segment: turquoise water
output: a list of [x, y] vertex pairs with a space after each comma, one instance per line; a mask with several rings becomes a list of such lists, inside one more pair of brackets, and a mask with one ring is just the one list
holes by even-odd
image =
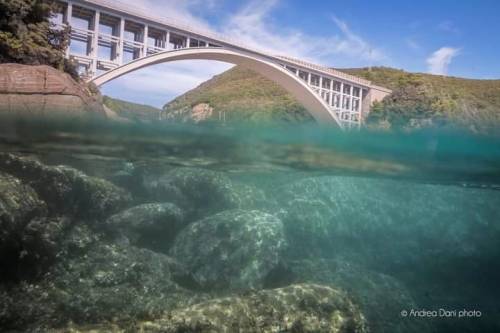
[[[65, 222], [24, 237], [29, 221], [19, 222], [3, 210], [2, 221], [5, 230], [14, 230], [3, 235], [4, 249], [2, 293], [20, 313], [14, 315], [4, 308], [0, 312], [0, 328], [66, 328], [69, 322], [79, 327], [110, 324], [126, 327], [146, 319], [155, 322], [164, 312], [223, 297], [234, 297], [302, 283], [316, 284], [344, 291], [365, 320], [365, 326], [346, 326], [343, 331], [402, 332], [500, 332], [500, 267], [500, 137], [476, 135], [465, 132], [431, 130], [418, 132], [374, 133], [367, 131], [346, 132], [314, 126], [206, 126], [114, 124], [105, 122], [15, 122], [2, 129], [0, 173], [11, 175], [33, 189], [48, 208], [41, 214], [46, 221], [64, 218]], [[93, 192], [95, 179], [104, 180], [130, 194], [128, 200], [108, 202], [114, 191]], [[161, 269], [166, 259], [175, 261], [184, 273], [171, 276], [172, 289], [158, 289], [167, 279]], [[309, 330], [303, 319], [300, 328], [280, 326], [271, 332], [329, 331], [328, 325]], [[59, 176], [61, 165], [77, 169], [87, 176]], [[112, 271], [143, 264], [132, 281], [121, 277], [131, 270]], [[51, 240], [49, 250], [38, 241], [28, 247], [38, 237]], [[115, 259], [106, 254], [110, 246], [118, 247], [109, 253], [127, 253]], [[24, 158], [39, 160], [40, 165], [27, 167]], [[45, 295], [45, 299], [26, 287], [27, 283]], [[21, 229], [9, 228], [9, 223], [25, 223]], [[258, 332], [242, 324], [238, 331]], [[11, 246], [7, 241], [11, 236], [21, 239]], [[24, 257], [29, 258], [30, 269], [25, 269]], [[55, 226], [62, 232], [51, 238]], [[165, 332], [185, 332], [179, 327]], [[65, 195], [56, 196], [66, 186]]]

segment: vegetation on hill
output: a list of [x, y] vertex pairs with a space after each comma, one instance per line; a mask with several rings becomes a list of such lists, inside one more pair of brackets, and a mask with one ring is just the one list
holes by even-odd
[[104, 105], [114, 112], [119, 116], [126, 119], [139, 122], [143, 122], [154, 121], [159, 119], [159, 115], [162, 110], [151, 106], [147, 105], [138, 104], [125, 101], [119, 99], [115, 99], [108, 96], [104, 96], [103, 101]]
[[48, 0], [0, 0], [0, 44], [0, 62], [3, 63], [9, 62], [32, 65], [49, 65], [58, 69], [68, 72], [76, 78], [76, 73], [72, 66], [64, 57], [64, 51], [66, 48], [68, 40], [68, 29], [58, 29], [50, 23], [51, 13], [55, 12], [58, 5], [56, 1]]
[[207, 81], [196, 88], [173, 100], [164, 107], [165, 113], [171, 119], [180, 118], [185, 119], [185, 115], [190, 113], [198, 105], [207, 103], [213, 110], [209, 120], [218, 121], [220, 117], [229, 121], [238, 121], [261, 122], [271, 121], [300, 122], [312, 121], [312, 117], [295, 98], [278, 85], [253, 71], [237, 66]]
[[[407, 72], [390, 68], [377, 67], [369, 69], [343, 69], [342, 71], [371, 80], [373, 83], [392, 89], [393, 93], [380, 103], [375, 104], [367, 120], [368, 126], [378, 128], [413, 128], [442, 126], [453, 127], [466, 127], [476, 131], [487, 131], [496, 129], [500, 124], [500, 80], [475, 80]], [[206, 82], [169, 103], [164, 108], [167, 114], [184, 114], [200, 103], [208, 103], [214, 110], [212, 117], [217, 119], [220, 112], [226, 113], [226, 120], [282, 120], [298, 122], [308, 121], [312, 119], [305, 109], [289, 94], [276, 84], [254, 72], [237, 66], [232, 69]]]
[[375, 68], [347, 69], [342, 71], [365, 78], [375, 83], [392, 89], [393, 93], [381, 102], [375, 105], [367, 120], [368, 125], [375, 126], [408, 128], [434, 126], [457, 126], [483, 132], [497, 129], [500, 124], [500, 80], [476, 80], [417, 73], [410, 73], [400, 70], [382, 67]]

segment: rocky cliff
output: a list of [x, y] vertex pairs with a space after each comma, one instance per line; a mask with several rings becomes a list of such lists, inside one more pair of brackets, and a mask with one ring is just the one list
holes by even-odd
[[37, 116], [59, 115], [76, 116], [94, 115], [105, 116], [99, 92], [84, 84], [77, 82], [69, 75], [48, 66], [32, 66], [17, 64], [0, 64], [0, 114], [14, 115]]

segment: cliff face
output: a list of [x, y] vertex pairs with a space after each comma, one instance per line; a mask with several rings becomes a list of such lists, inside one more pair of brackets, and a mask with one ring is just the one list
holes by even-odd
[[32, 66], [17, 64], [0, 64], [0, 114], [9, 115], [40, 116], [65, 115], [72, 116], [79, 116], [92, 115], [105, 116], [98, 92], [92, 92], [90, 88], [73, 80], [69, 75], [48, 66]]

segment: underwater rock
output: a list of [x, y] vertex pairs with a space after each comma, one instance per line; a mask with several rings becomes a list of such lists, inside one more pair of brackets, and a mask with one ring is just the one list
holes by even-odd
[[136, 246], [150, 249], [159, 252], [167, 252], [171, 245], [175, 237], [182, 229], [185, 225], [185, 220], [183, 211], [174, 204], [170, 203], [151, 203], [133, 207], [112, 216], [105, 222], [111, 232], [125, 238], [132, 244]]
[[14, 280], [30, 278], [36, 275], [45, 261], [54, 254], [53, 247], [55, 239], [59, 236], [59, 229], [54, 227], [58, 223], [46, 218], [47, 208], [44, 202], [40, 200], [36, 192], [29, 186], [24, 184], [17, 178], [0, 172], [0, 280]]
[[404, 318], [399, 315], [401, 311], [407, 309], [416, 309], [420, 308], [412, 297], [410, 291], [398, 280], [393, 277], [370, 270], [343, 260], [312, 259], [308, 260], [298, 260], [287, 263], [288, 270], [287, 274], [292, 276], [295, 283], [313, 283], [340, 288], [346, 291], [360, 307], [366, 318], [371, 332], [382, 332], [407, 333], [432, 332], [429, 322], [418, 318]]
[[170, 333], [193, 332], [290, 332], [318, 332], [359, 333], [368, 332], [363, 315], [358, 308], [343, 292], [329, 287], [311, 284], [298, 284], [279, 289], [258, 291], [244, 296], [236, 296], [211, 300], [182, 309], [172, 311], [164, 315], [162, 319], [140, 324], [137, 329], [143, 332], [159, 332]]
[[139, 166], [132, 162], [126, 161], [121, 162], [116, 171], [106, 177], [110, 181], [120, 187], [129, 191], [134, 194], [134, 199], [137, 199], [137, 197], [143, 197], [147, 196], [146, 190], [143, 183], [144, 173], [145, 171]]
[[28, 222], [35, 217], [45, 216], [47, 213], [47, 208], [44, 202], [40, 200], [36, 192], [29, 186], [24, 184], [18, 179], [10, 175], [0, 172], [0, 221], [1, 225], [0, 242], [4, 243], [14, 238], [12, 234], [23, 230]]
[[170, 252], [172, 256], [185, 265], [200, 286], [207, 289], [239, 290], [257, 288], [261, 287], [266, 275], [278, 266], [282, 252], [285, 247], [282, 222], [275, 216], [255, 210], [241, 210], [237, 209], [222, 212], [193, 223], [189, 225], [178, 235]]
[[146, 186], [153, 197], [162, 202], [173, 202], [183, 207], [195, 207], [199, 210], [209, 210], [207, 213], [216, 212], [230, 208], [234, 208], [231, 196], [232, 185], [230, 179], [221, 173], [209, 170], [193, 168], [176, 168], [158, 178], [147, 183]]
[[[492, 244], [488, 239], [482, 242], [476, 238], [480, 235], [500, 235], [500, 223], [490, 223], [497, 220], [500, 197], [497, 191], [466, 189], [455, 186], [434, 185], [384, 179], [371, 179], [356, 177], [325, 176], [303, 179], [276, 189], [276, 197], [284, 209], [279, 216], [284, 224], [286, 236], [290, 246], [288, 253], [292, 258], [350, 256], [374, 267], [387, 266], [390, 271], [396, 266], [404, 265], [411, 269], [425, 258], [440, 255], [451, 257], [456, 256], [469, 256], [479, 253], [483, 244]], [[482, 230], [480, 234], [474, 230]]]
[[233, 182], [233, 201], [235, 204], [236, 208], [247, 209], [254, 209], [275, 211], [276, 203], [273, 198], [269, 198], [264, 191], [254, 186], [237, 182]]
[[60, 253], [61, 260], [47, 273], [41, 281], [32, 284], [22, 283], [8, 290], [0, 288], [0, 293], [4, 293], [0, 308], [0, 328], [34, 331], [47, 331], [48, 328], [65, 326], [70, 322], [85, 325], [114, 321], [142, 320], [158, 316], [165, 311], [194, 304], [208, 299], [199, 293], [195, 294], [174, 281], [187, 281], [188, 276], [183, 267], [167, 256], [155, 253], [149, 250], [105, 242], [99, 238], [84, 225], [73, 229], [65, 242], [65, 250]]
[[153, 178], [149, 177], [144, 183], [146, 190], [153, 199], [160, 202], [172, 202], [189, 211], [194, 218], [206, 216], [222, 211], [235, 208], [255, 208], [260, 204], [265, 203], [265, 196], [263, 192], [251, 186], [232, 182], [229, 178], [222, 173], [210, 170], [195, 168], [176, 168], [161, 176]]
[[66, 214], [84, 218], [101, 218], [106, 217], [120, 210], [130, 203], [132, 197], [126, 191], [105, 180], [89, 176], [75, 169], [65, 166], [47, 166], [35, 160], [6, 153], [0, 153], [0, 170], [12, 174], [35, 189], [38, 194], [47, 204], [51, 213]]

